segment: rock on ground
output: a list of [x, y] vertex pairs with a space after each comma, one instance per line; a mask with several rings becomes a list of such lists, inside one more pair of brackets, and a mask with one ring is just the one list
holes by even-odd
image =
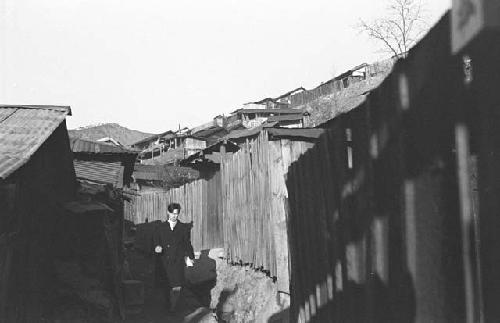
[[223, 322], [267, 322], [272, 320], [274, 322], [288, 322], [287, 311], [288, 305], [288, 300], [279, 299], [276, 285], [268, 276], [261, 272], [256, 271], [249, 267], [239, 266], [231, 266], [221, 259], [217, 259], [217, 281], [216, 285], [211, 292], [211, 308], [216, 309], [217, 317]]

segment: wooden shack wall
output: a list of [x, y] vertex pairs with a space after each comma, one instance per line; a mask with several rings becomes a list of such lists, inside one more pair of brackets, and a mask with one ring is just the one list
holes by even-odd
[[131, 195], [129, 201], [125, 201], [124, 212], [125, 219], [136, 224], [161, 220], [165, 221], [167, 216], [167, 207], [170, 202], [179, 202], [181, 206], [181, 214], [179, 219], [183, 222], [192, 223], [193, 227], [191, 234], [191, 239], [195, 250], [200, 250], [223, 247], [223, 230], [221, 182], [221, 177], [220, 172], [216, 172], [213, 176], [207, 179], [200, 179], [177, 188], [162, 192], [144, 192], [137, 196]]
[[7, 256], [0, 267], [0, 276], [2, 288], [0, 295], [0, 322], [40, 322], [45, 302], [50, 294], [52, 253], [53, 248], [51, 244], [54, 231], [56, 218], [61, 215], [59, 204], [75, 197], [76, 182], [68, 136], [65, 122], [63, 122], [34, 154], [28, 162], [8, 178], [2, 185], [13, 185], [9, 199], [14, 205], [12, 216], [7, 228], [3, 228], [0, 237], [0, 257]]

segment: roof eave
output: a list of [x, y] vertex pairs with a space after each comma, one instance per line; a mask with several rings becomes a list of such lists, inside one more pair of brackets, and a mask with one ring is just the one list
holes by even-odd
[[18, 108], [23, 109], [21, 108], [28, 109], [46, 109], [59, 111], [64, 112], [69, 116], [72, 116], [71, 106], [65, 106], [45, 105], [14, 105], [2, 104], [1, 103], [0, 108], [4, 107], [13, 108]]

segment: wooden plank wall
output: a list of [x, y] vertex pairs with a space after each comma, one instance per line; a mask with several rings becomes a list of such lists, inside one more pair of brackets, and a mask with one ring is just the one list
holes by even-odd
[[5, 233], [0, 236], [0, 319], [6, 319], [6, 315], [8, 300], [9, 292], [12, 288], [10, 277], [12, 261], [12, 248], [9, 234]]
[[[473, 120], [475, 126], [468, 129], [472, 138], [477, 140], [471, 149], [476, 151], [478, 156], [478, 165], [479, 215], [478, 219], [470, 219], [470, 221], [479, 220], [479, 229], [470, 236], [470, 240], [481, 239], [478, 250], [470, 249], [471, 255], [478, 251], [480, 258], [480, 266], [474, 264], [469, 268], [472, 272], [481, 271], [480, 283], [481, 297], [483, 309], [480, 318], [485, 322], [498, 322], [500, 315], [500, 307], [497, 302], [500, 297], [500, 240], [499, 236], [500, 228], [500, 133], [499, 129], [500, 115], [499, 110], [500, 94], [499, 88], [500, 82], [500, 34], [498, 30], [485, 35], [469, 53], [473, 63], [472, 80], [470, 87], [470, 95], [460, 102], [465, 108], [464, 122], [465, 126]], [[498, 9], [498, 3], [490, 2], [495, 4]], [[470, 114], [471, 107], [475, 107]], [[494, 24], [499, 25], [498, 20]]]
[[[289, 229], [291, 276], [291, 322], [479, 322], [482, 315], [479, 288], [478, 256], [474, 253], [477, 240], [468, 235], [477, 232], [473, 218], [477, 210], [477, 199], [471, 189], [470, 174], [475, 169], [466, 166], [476, 158], [467, 149], [470, 139], [461, 127], [470, 123], [461, 113], [462, 99], [468, 91], [465, 84], [461, 57], [452, 57], [449, 42], [449, 19], [446, 15], [410, 53], [407, 59], [398, 62], [385, 81], [367, 96], [367, 100], [359, 107], [329, 122], [319, 143], [294, 162], [289, 169], [286, 182], [289, 196]], [[492, 280], [493, 273], [484, 269]], [[488, 144], [489, 153], [494, 148]], [[498, 312], [492, 305], [491, 312]], [[500, 221], [495, 220], [495, 229]]]
[[247, 141], [238, 152], [226, 158], [221, 166], [223, 192], [224, 240], [229, 260], [235, 263], [243, 263], [269, 272], [273, 276], [277, 278], [278, 287], [280, 291], [289, 292], [289, 271], [288, 248], [287, 215], [287, 201], [288, 195], [285, 183], [286, 172], [291, 162], [295, 160], [314, 144], [308, 142], [283, 139], [269, 142], [267, 132], [262, 131], [257, 138]]
[[191, 239], [195, 250], [200, 250], [223, 247], [223, 228], [221, 204], [221, 176], [219, 171], [210, 180], [202, 179], [193, 182], [171, 190], [163, 192], [144, 192], [137, 196], [129, 196], [130, 200], [125, 202], [125, 219], [134, 223], [143, 223], [147, 221], [164, 220], [166, 219], [168, 203], [177, 202], [181, 204], [181, 214], [179, 218], [182, 222], [193, 223], [193, 228], [191, 232]]

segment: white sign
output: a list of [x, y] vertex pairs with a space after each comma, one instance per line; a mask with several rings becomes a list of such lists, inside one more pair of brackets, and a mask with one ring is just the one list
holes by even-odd
[[457, 53], [482, 31], [486, 28], [500, 27], [500, 0], [452, 0], [452, 19], [451, 23], [452, 39], [452, 49], [453, 53]]

